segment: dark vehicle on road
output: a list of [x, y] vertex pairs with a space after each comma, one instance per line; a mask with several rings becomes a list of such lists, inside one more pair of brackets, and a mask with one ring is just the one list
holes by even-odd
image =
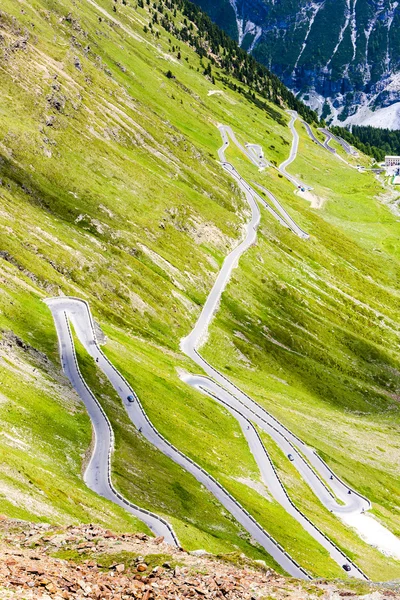
[[294, 458], [292, 454], [288, 454], [288, 457], [290, 461], [294, 461]]
[[351, 567], [348, 563], [344, 563], [346, 564], [342, 565], [342, 568], [347, 572], [351, 571]]
[[132, 403], [135, 400], [133, 395], [129, 395], [128, 397], [127, 395], [127, 400]]

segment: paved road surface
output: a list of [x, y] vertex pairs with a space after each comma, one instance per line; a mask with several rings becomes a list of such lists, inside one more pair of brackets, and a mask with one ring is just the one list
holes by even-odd
[[[238, 141], [234, 132], [230, 126], [223, 125], [219, 125], [218, 127], [222, 137], [227, 143], [226, 148], [229, 144], [228, 137], [232, 138], [231, 139], [241, 152], [246, 155], [249, 160], [256, 166], [261, 170], [271, 165], [265, 158], [262, 148], [256, 144], [246, 144], [245, 148], [239, 141]], [[222, 159], [219, 150], [219, 154], [221, 162], [225, 162], [225, 158]]]
[[[141, 509], [129, 507], [118, 498], [109, 483], [109, 458], [112, 448], [112, 435], [107, 419], [100, 409], [96, 400], [82, 378], [77, 366], [73, 344], [68, 325], [68, 320], [72, 323], [78, 339], [87, 351], [96, 361], [98, 366], [107, 377], [120, 397], [132, 422], [146, 439], [167, 456], [183, 467], [210, 491], [250, 534], [290, 575], [303, 579], [311, 578], [231, 495], [208, 473], [163, 438], [150, 422], [145, 413], [137, 396], [124, 378], [113, 366], [101, 350], [97, 342], [93, 321], [88, 304], [79, 298], [61, 297], [47, 300], [55, 321], [60, 347], [61, 358], [64, 371], [83, 400], [91, 418], [96, 437], [95, 449], [85, 473], [85, 480], [88, 486], [101, 495], [123, 506], [145, 522], [158, 535], [163, 535], [169, 543], [179, 544], [172, 527], [153, 513], [144, 514]], [[128, 396], [133, 396], [135, 402], [128, 402]]]
[[[84, 475], [84, 480], [88, 487], [98, 494], [114, 502], [147, 524], [152, 531], [158, 536], [163, 536], [168, 543], [179, 546], [177, 538], [172, 528], [164, 519], [129, 502], [118, 493], [111, 482], [111, 466], [110, 461], [114, 443], [112, 428], [108, 419], [95, 397], [82, 378], [77, 362], [69, 324], [69, 319], [72, 323], [86, 349], [93, 355], [93, 351], [97, 347], [94, 336], [91, 334], [92, 322], [85, 302], [73, 298], [61, 297], [46, 300], [54, 319], [59, 342], [60, 355], [63, 371], [83, 401], [90, 417], [95, 435], [95, 445], [91, 458]], [[104, 359], [102, 352], [99, 360], [103, 365]]]
[[352, 165], [336, 152], [336, 150], [329, 145], [330, 141], [333, 139], [340, 144], [346, 153], [354, 156], [357, 154], [346, 141], [339, 137], [332, 134], [329, 130], [322, 128], [318, 130], [325, 134], [325, 139], [323, 143], [315, 136], [309, 124], [304, 121], [302, 121], [311, 140], [334, 155], [339, 159], [346, 163], [350, 167], [359, 170], [356, 166]]
[[[292, 504], [252, 423], [255, 423], [275, 440], [284, 452], [293, 456], [293, 464], [327, 508], [338, 514], [349, 516], [358, 515], [371, 507], [369, 501], [353, 491], [333, 473], [317, 454], [271, 415], [205, 361], [197, 351], [207, 336], [208, 328], [230, 276], [242, 253], [255, 242], [260, 216], [256, 198], [264, 203], [283, 224], [294, 229], [298, 227], [272, 194], [265, 190], [271, 200], [284, 218], [280, 217], [240, 176], [225, 160], [224, 150], [228, 142], [227, 134], [257, 167], [263, 168], [269, 164], [264, 158], [261, 147], [257, 145], [240, 146], [230, 128], [222, 127], [221, 133], [224, 143], [218, 152], [224, 168], [238, 180], [251, 209], [251, 218], [247, 226], [245, 239], [226, 258], [193, 331], [181, 341], [181, 349], [211, 377], [187, 375], [181, 376], [187, 383], [207, 394], [228, 409], [238, 420], [265, 482], [274, 497], [322, 545], [340, 565], [345, 561], [352, 566], [351, 576], [365, 578], [364, 574]], [[145, 522], [158, 535], [163, 535], [169, 543], [179, 545], [172, 528], [164, 519], [129, 502], [120, 495], [112, 485], [110, 464], [114, 441], [110, 422], [101, 407], [83, 379], [77, 363], [69, 324], [70, 320], [80, 341], [118, 392], [132, 421], [145, 437], [165, 454], [188, 470], [211, 491], [264, 548], [279, 562], [288, 573], [301, 578], [310, 578], [307, 574], [212, 477], [163, 438], [152, 425], [145, 414], [139, 400], [129, 385], [102, 352], [97, 342], [94, 326], [88, 304], [84, 301], [76, 298], [61, 297], [47, 300], [53, 315], [59, 340], [61, 361], [65, 373], [84, 402], [91, 419], [95, 435], [95, 446], [84, 476], [87, 485], [96, 492], [118, 504]], [[310, 189], [286, 172], [286, 167], [296, 158], [299, 138], [294, 126], [297, 115], [291, 110], [290, 128], [294, 136], [290, 156], [278, 169], [294, 184]], [[305, 124], [309, 135], [320, 145], [309, 127]], [[128, 394], [134, 397], [134, 403], [127, 402]], [[343, 504], [338, 504], [337, 499], [343, 500]]]
[[334, 135], [335, 140], [341, 145], [343, 149], [347, 154], [357, 156], [358, 153], [342, 138], [340, 136], [336, 136]]
[[[268, 423], [263, 417], [259, 417], [236, 397], [207, 377], [187, 375], [181, 375], [182, 380], [211, 397], [227, 409], [238, 421], [259, 468], [262, 479], [274, 498], [291, 516], [295, 518], [312, 537], [328, 551], [333, 560], [340, 566], [347, 564], [351, 565], [353, 570], [349, 574], [361, 579], [365, 579], [364, 575], [346, 555], [293, 504], [275, 469], [267, 451], [253, 423], [268, 433], [277, 443], [283, 452], [290, 454], [300, 461], [300, 472], [307, 481], [307, 474], [304, 468], [305, 462], [290, 442], [287, 437], [279, 434], [270, 418]], [[322, 493], [325, 497], [326, 504], [336, 507], [337, 503], [332, 501], [332, 497], [322, 485]], [[308, 481], [313, 488], [313, 482]]]
[[328, 130], [324, 128], [319, 128], [319, 132], [320, 130], [325, 136], [325, 138], [323, 144], [324, 148], [333, 154], [337, 154], [335, 149], [329, 145], [329, 144], [332, 139], [335, 139], [332, 133]]
[[307, 132], [312, 141], [318, 145], [323, 148], [325, 148], [324, 144], [315, 136], [312, 130], [312, 129], [308, 123], [304, 121], [302, 121], [303, 126], [304, 125]]
[[337, 143], [341, 145], [343, 149], [348, 155], [352, 155], [356, 156], [358, 154], [357, 153], [344, 139], [339, 136], [337, 136], [326, 129], [325, 129], [320, 130], [326, 133], [324, 134], [329, 136], [328, 144], [331, 139], [334, 139]]
[[[349, 495], [349, 488], [336, 477], [316, 454], [261, 407], [214, 369], [198, 354], [197, 349], [205, 339], [209, 324], [218, 306], [221, 295], [239, 258], [256, 241], [256, 230], [260, 220], [260, 211], [256, 199], [265, 202], [225, 160], [224, 151], [229, 143], [228, 134], [235, 141], [234, 133], [221, 126], [220, 131], [224, 143], [218, 152], [223, 167], [235, 178], [244, 193], [251, 210], [251, 218], [246, 227], [246, 238], [227, 256], [193, 330], [181, 343], [182, 350], [196, 362], [214, 381], [205, 377], [187, 375], [185, 381], [223, 404], [237, 418], [266, 483], [275, 499], [326, 549], [338, 564], [352, 564], [351, 576], [362, 578], [366, 577], [349, 559], [292, 504], [251, 421], [266, 431], [279, 445], [286, 454], [292, 454], [295, 466], [323, 503], [334, 512], [357, 513], [370, 507], [367, 501], [354, 492]], [[110, 461], [113, 439], [110, 423], [79, 373], [68, 323], [71, 320], [79, 340], [111, 382], [120, 397], [131, 420], [148, 441], [195, 476], [226, 508], [288, 573], [294, 576], [308, 579], [308, 575], [284, 550], [216, 480], [162, 437], [149, 421], [134, 391], [102, 352], [97, 342], [92, 318], [87, 303], [79, 299], [60, 297], [47, 301], [55, 321], [64, 371], [85, 403], [92, 421], [96, 438], [95, 448], [85, 474], [85, 480], [91, 489], [125, 507], [148, 524], [157, 535], [164, 535], [168, 542], [179, 544], [170, 524], [153, 513], [143, 513], [139, 507], [127, 503], [113, 488], [110, 478]], [[274, 197], [274, 203], [285, 219], [267, 205], [282, 224], [296, 228], [296, 224]], [[292, 147], [291, 157], [296, 156], [298, 140]], [[332, 492], [346, 504], [339, 505]], [[134, 402], [128, 402], [128, 396], [133, 396]], [[324, 481], [329, 480], [330, 490]], [[253, 155], [255, 165], [258, 159]], [[310, 462], [304, 460], [302, 453]]]
[[255, 162], [256, 161], [264, 161], [265, 165], [263, 166], [269, 166], [269, 164], [265, 159], [263, 150], [261, 146], [257, 144], [251, 144], [249, 143], [245, 145], [245, 146], [249, 153], [253, 156]]
[[[246, 182], [240, 182], [252, 212], [252, 218], [248, 225], [245, 239], [226, 258], [194, 328], [189, 335], [181, 340], [181, 350], [204, 370], [211, 379], [187, 374], [183, 377], [187, 383], [208, 394], [224, 405], [228, 406], [233, 414], [243, 423], [243, 418], [253, 421], [274, 439], [285, 453], [294, 456], [293, 464], [321, 501], [330, 510], [336, 513], [357, 514], [371, 507], [369, 501], [354, 492], [335, 475], [330, 470], [312, 449], [308, 447], [266, 411], [235, 386], [201, 357], [197, 349], [206, 341], [209, 325], [219, 305], [221, 296], [228, 282], [233, 269], [237, 266], [239, 257], [254, 243], [256, 236], [255, 228], [259, 221], [259, 212], [253, 196], [249, 191]], [[265, 464], [267, 454], [264, 447], [249, 439], [251, 429], [246, 429], [249, 423], [245, 422], [245, 435], [260, 467], [266, 482], [274, 496], [284, 507], [291, 506], [291, 514], [304, 525], [307, 521], [307, 529], [321, 544], [321, 539], [331, 555], [341, 566], [345, 563], [352, 565], [351, 575], [363, 579], [367, 578], [333, 543], [324, 536], [291, 505], [287, 498], [279, 478]], [[224, 143], [218, 152], [223, 167], [225, 157], [224, 153], [228, 142], [221, 133]], [[302, 454], [308, 459], [309, 463], [303, 459]], [[345, 503], [340, 504], [337, 499]], [[292, 151], [297, 152], [297, 147]]]
[[292, 133], [293, 137], [292, 145], [289, 156], [278, 168], [282, 175], [284, 175], [294, 185], [299, 188], [303, 188], [306, 190], [311, 190], [312, 188], [293, 176], [288, 173], [286, 169], [296, 158], [297, 156], [299, 141], [299, 136], [295, 127], [295, 122], [297, 118], [297, 113], [294, 111], [288, 111], [291, 117], [291, 119], [289, 123], [289, 127]]
[[[244, 180], [234, 167], [226, 159], [225, 152], [229, 145], [229, 140], [226, 126], [220, 125], [219, 128], [223, 144], [218, 150], [218, 155], [222, 166], [231, 176], [235, 178], [243, 192], [251, 195], [253, 200], [262, 204], [273, 217], [283, 226], [292, 230], [295, 234], [304, 239], [309, 239], [309, 235], [297, 225], [273, 194], [263, 187], [259, 186], [264, 190], [278, 210], [278, 212], [261, 196], [250, 185], [246, 180]], [[229, 135], [236, 145], [236, 137], [231, 135]]]
[[309, 235], [297, 224], [278, 200], [275, 195], [262, 185], [254, 182], [254, 184], [264, 192], [280, 213], [283, 217], [292, 230], [294, 232], [301, 238], [305, 239], [309, 239]]

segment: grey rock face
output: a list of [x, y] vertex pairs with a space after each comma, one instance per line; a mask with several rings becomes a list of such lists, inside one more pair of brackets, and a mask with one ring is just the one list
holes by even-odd
[[[372, 108], [387, 106], [400, 100], [400, 87], [396, 75], [400, 70], [400, 0], [228, 0], [213, 1], [213, 11], [209, 11], [208, 0], [195, 0], [223, 27], [260, 61], [265, 64], [306, 101], [321, 112], [325, 99], [329, 100], [323, 111], [342, 120], [356, 112], [360, 105], [368, 105]], [[220, 5], [224, 10], [216, 11], [216, 5]]]

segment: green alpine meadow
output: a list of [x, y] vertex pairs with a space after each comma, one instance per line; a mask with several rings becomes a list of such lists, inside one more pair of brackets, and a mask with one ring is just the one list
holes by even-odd
[[[91, 523], [116, 532], [140, 532], [157, 536], [157, 518], [176, 538], [176, 544], [190, 552], [201, 550], [238, 565], [245, 557], [285, 575], [309, 579], [400, 581], [400, 195], [385, 176], [372, 171], [373, 159], [359, 150], [349, 155], [335, 137], [331, 152], [312, 140], [305, 124], [322, 144], [319, 118], [265, 68], [217, 27], [198, 7], [185, 0], [2, 0], [0, 8], [0, 516], [61, 527]], [[185, 351], [181, 341], [193, 331], [217, 281], [222, 282], [195, 349], [204, 366]], [[89, 482], [99, 456], [98, 468], [113, 491], [107, 496]], [[225, 279], [221, 278], [233, 252], [246, 243]], [[76, 306], [92, 314], [90, 332]], [[97, 427], [101, 421], [110, 440], [105, 440]], [[137, 507], [154, 516], [144, 521]], [[201, 386], [191, 382], [193, 376], [203, 376]], [[206, 379], [214, 385], [212, 394], [204, 388]], [[108, 368], [118, 374], [118, 384], [109, 375]], [[288, 215], [305, 235], [299, 236]]]

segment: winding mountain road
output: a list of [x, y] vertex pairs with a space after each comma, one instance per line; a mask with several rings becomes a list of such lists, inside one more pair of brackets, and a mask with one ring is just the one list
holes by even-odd
[[[237, 266], [239, 256], [254, 243], [256, 236], [255, 229], [260, 219], [259, 209], [251, 190], [246, 182], [241, 177], [239, 184], [246, 197], [252, 211], [252, 217], [246, 229], [246, 238], [226, 258], [194, 328], [189, 335], [181, 340], [181, 350], [206, 372], [209, 378], [187, 374], [182, 377], [185, 382], [207, 394], [228, 408], [241, 424], [246, 420], [246, 428], [242, 428], [265, 481], [275, 499], [290, 512], [317, 541], [327, 549], [334, 560], [342, 566], [347, 563], [352, 565], [351, 576], [367, 579], [364, 573], [299, 511], [290, 501], [283, 486], [271, 465], [266, 449], [260, 439], [256, 444], [248, 437], [253, 435], [251, 427], [247, 429], [249, 419], [260, 427], [274, 439], [286, 455], [290, 453], [295, 457], [293, 464], [323, 504], [331, 511], [337, 513], [353, 513], [358, 514], [371, 507], [369, 501], [353, 491], [337, 477], [312, 449], [308, 447], [270, 414], [240, 390], [215, 369], [199, 354], [198, 349], [207, 339], [209, 325], [219, 305], [221, 296], [228, 282], [233, 269]], [[219, 156], [222, 166], [237, 180], [238, 173], [232, 168], [226, 168], [225, 153], [228, 141], [221, 131], [223, 144], [219, 151]], [[345, 504], [340, 504], [336, 498]]]
[[[264, 188], [269, 198], [281, 214], [277, 213], [239, 174], [226, 160], [224, 152], [229, 142], [228, 135], [237, 144], [236, 138], [230, 128], [220, 126], [223, 144], [218, 153], [223, 168], [236, 180], [250, 207], [251, 217], [246, 226], [244, 239], [226, 258], [196, 323], [190, 334], [181, 340], [181, 350], [204, 370], [207, 376], [186, 374], [181, 376], [186, 383], [211, 397], [226, 408], [237, 419], [260, 470], [261, 476], [273, 496], [329, 553], [340, 566], [347, 565], [351, 567], [349, 575], [361, 579], [368, 578], [350, 559], [293, 504], [280, 480], [254, 424], [267, 433], [286, 455], [291, 454], [294, 459], [292, 463], [325, 507], [337, 515], [358, 515], [371, 507], [369, 501], [350, 488], [335, 475], [319, 456], [262, 407], [239, 389], [201, 357], [198, 350], [207, 338], [209, 325], [219, 305], [221, 296], [240, 257], [255, 242], [260, 218], [259, 202], [263, 204], [283, 226], [290, 227], [299, 237], [309, 237], [297, 225], [271, 193]], [[85, 473], [85, 481], [91, 489], [122, 506], [141, 519], [158, 535], [162, 535], [172, 544], [179, 545], [178, 539], [169, 523], [157, 515], [140, 508], [123, 498], [114, 488], [111, 481], [111, 458], [113, 446], [113, 436], [110, 423], [103, 410], [83, 379], [78, 367], [69, 323], [71, 322], [79, 340], [117, 391], [131, 420], [145, 438], [167, 456], [183, 467], [208, 489], [265, 550], [292, 576], [307, 579], [311, 577], [211, 475], [167, 441], [153, 426], [144, 411], [139, 399], [128, 383], [105, 356], [98, 344], [93, 321], [88, 304], [78, 298], [58, 297], [46, 301], [53, 315], [59, 341], [63, 370], [84, 402], [93, 424], [96, 442], [92, 456]], [[260, 169], [260, 154], [258, 146], [244, 154]], [[283, 164], [284, 169], [296, 156], [299, 136], [293, 144], [290, 159]], [[128, 396], [133, 396], [134, 402], [127, 401]], [[292, 127], [297, 116], [292, 115]]]
[[[67, 297], [51, 298], [46, 301], [53, 315], [59, 342], [62, 366], [65, 373], [84, 402], [92, 421], [96, 443], [91, 459], [85, 473], [85, 481], [89, 487], [101, 495], [125, 507], [136, 516], [146, 522], [157, 535], [164, 535], [166, 540], [177, 545], [178, 540], [171, 526], [163, 519], [128, 502], [116, 491], [111, 482], [111, 457], [113, 445], [113, 436], [111, 426], [104, 412], [82, 377], [77, 362], [69, 322], [71, 322], [79, 340], [86, 350], [96, 361], [97, 365], [107, 377], [119, 395], [131, 420], [149, 442], [188, 471], [218, 498], [225, 507], [288, 573], [299, 578], [310, 579], [309, 575], [296, 562], [216, 480], [162, 437], [147, 418], [138, 398], [127, 382], [113, 366], [101, 350], [97, 342], [93, 321], [88, 304], [83, 300]], [[260, 220], [260, 211], [255, 198], [256, 194], [239, 175], [238, 183], [244, 193], [251, 208], [252, 216], [246, 227], [246, 239], [229, 255], [231, 260], [238, 260], [241, 254], [256, 240], [256, 229]], [[226, 165], [226, 170], [235, 176], [233, 167]], [[128, 396], [134, 396], [134, 403], [127, 400]], [[226, 130], [221, 133], [228, 143]], [[256, 430], [251, 425], [251, 431], [256, 437]], [[241, 418], [239, 412], [236, 417]]]
[[317, 129], [322, 132], [325, 136], [324, 142], [321, 142], [314, 134], [311, 127], [306, 121], [302, 121], [309, 136], [313, 142], [329, 151], [329, 152], [333, 154], [337, 154], [336, 150], [329, 145], [329, 144], [332, 139], [341, 145], [343, 149], [347, 154], [351, 155], [355, 155], [354, 151], [348, 143], [342, 138], [331, 133], [328, 129], [324, 128]]
[[320, 131], [324, 134], [325, 138], [323, 142], [323, 147], [331, 153], [333, 154], [337, 154], [336, 150], [332, 147], [329, 144], [331, 140], [335, 138], [332, 133], [328, 130], [324, 128], [319, 128], [319, 132]]
[[345, 140], [342, 137], [338, 136], [334, 136], [336, 140], [342, 147], [345, 152], [350, 155], [357, 156], [358, 154], [356, 150]]
[[249, 154], [253, 156], [254, 160], [255, 161], [259, 161], [260, 163], [264, 163], [262, 167], [259, 167], [261, 171], [265, 166], [269, 166], [268, 160], [267, 162], [265, 158], [263, 150], [261, 146], [257, 144], [251, 144], [249, 143], [245, 145], [245, 146], [248, 151]]
[[[287, 212], [274, 195], [263, 186], [258, 185], [268, 196], [279, 212], [278, 212], [261, 196], [250, 185], [226, 159], [225, 152], [229, 145], [228, 133], [232, 140], [238, 147], [239, 149], [243, 149], [230, 127], [220, 125], [219, 128], [223, 144], [218, 150], [218, 155], [222, 166], [231, 176], [235, 178], [239, 186], [246, 196], [250, 194], [253, 202], [258, 202], [283, 226], [290, 229], [301, 238], [305, 239], [309, 239], [309, 235], [299, 226]], [[259, 145], [254, 145], [248, 144], [247, 147], [254, 146], [259, 149]], [[257, 164], [250, 158], [253, 164]]]
[[360, 171], [359, 167], [355, 166], [350, 163], [345, 159], [332, 147], [329, 144], [331, 140], [334, 140], [341, 145], [343, 149], [348, 155], [357, 156], [357, 154], [347, 142], [342, 138], [333, 134], [327, 129], [323, 128], [318, 128], [325, 136], [324, 142], [321, 142], [314, 134], [310, 126], [306, 121], [302, 121], [303, 126], [304, 125], [308, 135], [313, 142], [330, 152], [330, 153], [350, 167], [359, 171]]
[[298, 188], [304, 188], [304, 190], [311, 190], [312, 188], [288, 173], [286, 169], [296, 158], [297, 156], [299, 141], [299, 136], [297, 131], [295, 127], [295, 123], [297, 119], [297, 111], [286, 111], [290, 114], [291, 118], [289, 125], [293, 138], [290, 153], [288, 158], [284, 161], [281, 164], [278, 168], [279, 172], [283, 175], [294, 185]]
[[[163, 536], [168, 543], [179, 546], [177, 537], [169, 523], [157, 515], [135, 505], [124, 498], [114, 487], [111, 480], [111, 460], [114, 444], [114, 437], [110, 422], [100, 404], [82, 377], [77, 361], [69, 323], [71, 321], [81, 342], [92, 356], [95, 355], [101, 366], [110, 372], [110, 363], [102, 353], [93, 352], [98, 347], [95, 336], [93, 323], [87, 303], [82, 300], [66, 297], [45, 299], [45, 301], [52, 313], [59, 342], [59, 349], [62, 367], [65, 374], [83, 401], [90, 417], [95, 437], [95, 443], [89, 463], [86, 468], [84, 475], [84, 481], [91, 490], [121, 506], [136, 517], [146, 523], [151, 530], [158, 536]], [[143, 425], [144, 419], [138, 419], [138, 426]]]
[[221, 162], [226, 162], [223, 152], [229, 145], [229, 137], [241, 152], [257, 167], [261, 170], [271, 165], [265, 158], [263, 150], [259, 144], [247, 144], [244, 146], [238, 141], [234, 132], [230, 126], [222, 125], [218, 126], [223, 142], [223, 146], [217, 151]]
[[[155, 514], [126, 503], [110, 484], [110, 459], [112, 448], [112, 437], [108, 421], [95, 398], [84, 381], [78, 367], [72, 338], [68, 323], [70, 321], [80, 342], [88, 353], [96, 360], [97, 365], [109, 380], [120, 397], [132, 422], [145, 438], [158, 449], [189, 472], [210, 491], [264, 549], [292, 576], [304, 579], [312, 579], [258, 523], [211, 475], [167, 441], [152, 425], [145, 413], [139, 399], [133, 390], [104, 354], [98, 344], [93, 321], [88, 304], [80, 299], [68, 297], [50, 298], [46, 301], [53, 315], [59, 342], [63, 370], [84, 402], [92, 421], [96, 439], [95, 448], [85, 474], [85, 481], [89, 487], [101, 495], [128, 509], [133, 514], [144, 521], [158, 535], [163, 535], [168, 542], [178, 545], [178, 540], [170, 525]], [[128, 396], [133, 396], [134, 402], [127, 401]]]
[[327, 136], [325, 141], [326, 141], [327, 146], [324, 146], [329, 150], [334, 150], [333, 148], [329, 146], [329, 143], [332, 139], [336, 141], [343, 149], [348, 155], [357, 155], [356, 151], [342, 138], [339, 136], [337, 136], [325, 128], [321, 128], [320, 131], [321, 131]]
[[301, 238], [305, 239], [309, 239], [310, 236], [298, 225], [281, 204], [273, 193], [263, 186], [263, 185], [253, 182], [256, 186], [264, 192], [284, 219], [293, 232], [297, 234]]
[[307, 132], [307, 133], [313, 142], [320, 146], [320, 147], [325, 148], [324, 144], [315, 136], [310, 126], [306, 121], [302, 121], [302, 123], [304, 126]]

